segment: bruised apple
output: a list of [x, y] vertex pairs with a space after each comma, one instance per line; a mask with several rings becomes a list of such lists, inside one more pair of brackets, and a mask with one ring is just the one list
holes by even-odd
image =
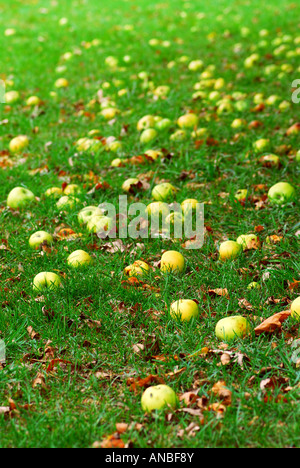
[[176, 394], [172, 388], [166, 385], [161, 384], [156, 386], [148, 387], [144, 392], [141, 399], [141, 404], [143, 411], [150, 412], [154, 410], [160, 410], [165, 408], [170, 407], [174, 409], [178, 406], [178, 399]]
[[49, 245], [52, 244], [53, 240], [53, 239], [52, 235], [44, 231], [38, 231], [31, 235], [31, 236], [29, 239], [29, 245], [31, 248], [36, 249], [42, 244], [45, 242]]
[[140, 260], [137, 260], [132, 264], [128, 266], [124, 269], [124, 274], [130, 276], [128, 277], [136, 276], [140, 276], [144, 275], [148, 273], [150, 268], [148, 264]]

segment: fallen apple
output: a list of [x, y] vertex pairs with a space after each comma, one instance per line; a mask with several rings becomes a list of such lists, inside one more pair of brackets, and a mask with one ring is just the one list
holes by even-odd
[[122, 185], [122, 189], [126, 192], [129, 192], [134, 189], [135, 186], [139, 183], [139, 179], [137, 178], [130, 178], [126, 180], [125, 181]]
[[41, 293], [43, 292], [56, 290], [61, 284], [61, 279], [57, 274], [50, 272], [42, 272], [35, 276], [35, 277], [33, 281], [33, 290], [37, 293]]
[[47, 189], [45, 193], [46, 198], [47, 197], [60, 198], [63, 193], [63, 190], [59, 187], [52, 187], [48, 189]]
[[65, 88], [69, 86], [69, 83], [67, 79], [63, 78], [58, 78], [60, 79], [57, 79], [54, 85], [55, 87], [59, 89], [61, 88]]
[[100, 215], [102, 216], [96, 215], [92, 216], [88, 222], [87, 224], [87, 228], [90, 232], [97, 233], [107, 232], [111, 231], [111, 230], [113, 226], [113, 222], [112, 218], [107, 217], [107, 216]]
[[197, 318], [199, 315], [199, 308], [196, 302], [192, 300], [186, 299], [181, 299], [177, 301], [172, 303], [170, 309], [170, 314], [172, 318], [177, 320], [184, 321], [189, 321], [193, 318]]
[[296, 195], [296, 191], [295, 189], [290, 183], [286, 182], [279, 182], [270, 188], [268, 193], [268, 197], [271, 203], [279, 205], [282, 205], [289, 202], [293, 201]]
[[298, 321], [300, 321], [300, 296], [294, 300], [291, 305], [291, 316]]
[[257, 289], [261, 289], [261, 287], [259, 283], [255, 282], [251, 282], [247, 287], [248, 290]]
[[11, 90], [11, 91], [6, 92], [4, 97], [6, 98], [4, 99], [6, 104], [13, 104], [18, 101], [19, 101], [20, 97], [20, 95], [18, 91]]
[[78, 185], [74, 184], [68, 184], [64, 191], [64, 195], [74, 195], [81, 192], [81, 188]]
[[58, 200], [56, 204], [57, 208], [62, 209], [70, 209], [74, 207], [76, 203], [79, 203], [80, 201], [79, 199], [69, 196], [65, 195]]
[[259, 248], [261, 244], [258, 236], [254, 234], [245, 234], [247, 235], [242, 235], [237, 238], [236, 242], [242, 246], [244, 251], [253, 248]]
[[231, 341], [237, 338], [243, 338], [250, 333], [251, 328], [250, 324], [247, 319], [242, 316], [229, 316], [231, 317], [226, 317], [220, 320], [217, 324], [215, 329], [216, 337], [223, 341]]
[[255, 142], [254, 141], [253, 147], [255, 152], [257, 153], [261, 153], [268, 150], [270, 147], [270, 140], [268, 139], [260, 139]]
[[162, 255], [161, 260], [161, 266], [160, 268], [162, 272], [183, 272], [185, 268], [185, 261], [184, 257], [180, 252], [174, 251], [167, 251]]
[[162, 183], [155, 186], [152, 191], [152, 197], [157, 201], [169, 201], [174, 200], [175, 192], [176, 194], [176, 189], [172, 184], [168, 183]]
[[225, 260], [232, 260], [238, 258], [241, 254], [243, 250], [242, 246], [235, 241], [233, 241], [229, 240], [224, 242], [220, 245], [219, 252], [219, 256], [220, 260], [224, 261]]
[[39, 106], [41, 103], [41, 99], [37, 96], [30, 96], [26, 101], [26, 105], [29, 106]]
[[128, 266], [124, 269], [124, 274], [130, 277], [140, 276], [144, 275], [148, 273], [150, 269], [148, 264], [140, 260], [137, 260], [132, 264]]
[[7, 200], [7, 206], [13, 209], [23, 208], [27, 206], [34, 201], [35, 201], [35, 197], [33, 193], [29, 190], [23, 187], [15, 187], [9, 194]]
[[152, 128], [155, 126], [155, 117], [151, 115], [146, 115], [139, 120], [137, 124], [137, 130], [140, 131], [147, 129]]
[[19, 135], [11, 140], [9, 144], [9, 150], [13, 153], [19, 153], [23, 151], [29, 144], [29, 140], [27, 136], [25, 135]]
[[72, 253], [71, 253], [67, 259], [67, 262], [69, 266], [76, 268], [84, 266], [90, 265], [93, 261], [92, 257], [86, 252], [82, 250], [77, 250]]
[[235, 194], [235, 198], [239, 201], [245, 200], [246, 199], [248, 194], [248, 190], [246, 189], [239, 189]]
[[144, 392], [141, 399], [141, 405], [143, 410], [149, 413], [154, 410], [160, 410], [169, 407], [173, 409], [176, 409], [178, 405], [178, 399], [176, 394], [173, 389], [166, 385], [159, 385], [157, 386], [148, 387]]
[[151, 142], [156, 139], [157, 135], [157, 131], [156, 130], [152, 128], [147, 128], [149, 129], [144, 130], [141, 135], [140, 138], [140, 143], [145, 144], [147, 144]]
[[163, 217], [165, 217], [169, 215], [170, 214], [170, 210], [168, 204], [160, 201], [156, 201], [158, 202], [153, 202], [148, 205], [147, 206], [146, 211], [149, 215], [153, 216], [160, 215]]
[[180, 128], [193, 128], [197, 126], [199, 120], [197, 115], [193, 113], [190, 113], [183, 115], [178, 119], [177, 123]]
[[41, 244], [46, 243], [50, 246], [53, 242], [53, 236], [50, 234], [44, 231], [38, 231], [31, 235], [31, 236], [29, 239], [29, 244], [31, 248], [36, 249], [37, 249]]
[[88, 206], [84, 208], [78, 213], [78, 220], [80, 224], [87, 224], [89, 221], [94, 215], [103, 216], [103, 211], [99, 208], [95, 206]]

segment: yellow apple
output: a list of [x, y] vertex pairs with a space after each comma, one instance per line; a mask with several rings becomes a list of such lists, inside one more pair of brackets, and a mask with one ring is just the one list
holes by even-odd
[[300, 296], [294, 300], [291, 305], [291, 316], [297, 320], [298, 321], [300, 321]]
[[140, 260], [136, 260], [132, 265], [127, 266], [124, 270], [124, 274], [130, 276], [130, 277], [135, 276], [140, 276], [144, 275], [148, 273], [150, 269], [148, 264]]
[[174, 251], [167, 251], [162, 255], [161, 262], [161, 267], [160, 267], [162, 272], [183, 272], [185, 267], [185, 261], [184, 257], [180, 252]]
[[12, 153], [18, 153], [23, 151], [29, 144], [29, 140], [27, 136], [25, 135], [19, 135], [11, 140], [9, 144], [9, 148]]
[[63, 190], [59, 187], [53, 187], [48, 189], [47, 189], [45, 193], [45, 196], [49, 197], [58, 198], [63, 194]]
[[72, 253], [68, 256], [67, 262], [70, 266], [75, 268], [90, 265], [93, 261], [92, 257], [86, 252], [82, 250], [77, 250]]
[[176, 409], [178, 405], [178, 399], [176, 394], [173, 389], [166, 385], [160, 385], [156, 386], [148, 387], [144, 392], [141, 399], [141, 404], [143, 411], [150, 412], [154, 410], [159, 410], [170, 407], [173, 409]]
[[173, 200], [176, 192], [176, 189], [172, 184], [168, 183], [162, 183], [155, 186], [152, 191], [152, 197], [157, 201], [169, 201]]
[[181, 299], [177, 301], [172, 303], [170, 309], [170, 314], [173, 319], [176, 319], [182, 321], [189, 321], [193, 318], [197, 318], [199, 315], [199, 308], [197, 304], [197, 303], [192, 300], [186, 299]]
[[249, 333], [251, 328], [249, 323], [247, 319], [242, 316], [229, 316], [231, 317], [226, 317], [220, 320], [217, 324], [215, 329], [216, 337], [221, 340], [226, 341], [231, 341], [237, 338], [243, 338]]
[[183, 115], [178, 119], [177, 123], [180, 128], [193, 128], [197, 126], [198, 122], [198, 117], [196, 114], [192, 113], [188, 113], [188, 114]]
[[220, 245], [219, 252], [220, 260], [228, 260], [226, 259], [232, 260], [240, 256], [243, 250], [241, 245], [234, 241], [229, 240], [224, 242]]

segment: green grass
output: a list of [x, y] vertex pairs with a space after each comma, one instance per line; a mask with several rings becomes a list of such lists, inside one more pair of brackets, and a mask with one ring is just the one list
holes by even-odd
[[[243, 314], [255, 326], [264, 318], [286, 309], [300, 293], [288, 288], [299, 276], [299, 202], [274, 207], [267, 201], [257, 210], [252, 196], [263, 197], [271, 186], [284, 179], [299, 188], [299, 166], [295, 156], [299, 148], [299, 135], [287, 136], [285, 131], [299, 120], [299, 105], [291, 103], [291, 82], [299, 77], [299, 5], [273, 0], [262, 8], [259, 1], [210, 2], [154, 1], [96, 1], [24, 2], [13, 0], [8, 3], [0, 0], [1, 78], [13, 82], [6, 87], [20, 92], [21, 100], [10, 106], [0, 104], [0, 240], [0, 245], [10, 247], [0, 251], [0, 337], [7, 345], [7, 362], [0, 371], [0, 407], [8, 406], [12, 399], [17, 409], [0, 417], [0, 447], [89, 447], [116, 432], [116, 423], [133, 423], [121, 438], [136, 447], [299, 447], [299, 369], [293, 361], [291, 343], [299, 337], [299, 324], [289, 318], [278, 333], [256, 337], [254, 333], [229, 345], [228, 350], [246, 354], [243, 369], [236, 363], [221, 365], [219, 353], [188, 357], [202, 348], [221, 349], [214, 332], [217, 321], [225, 316]], [[146, 174], [151, 187], [130, 200], [151, 203], [151, 188], [164, 178], [180, 189], [177, 201], [193, 198], [205, 203], [205, 224], [213, 230], [200, 250], [183, 250], [181, 242], [159, 239], [144, 240], [144, 251], [133, 252], [137, 240], [125, 239], [126, 251], [112, 254], [100, 248], [105, 242], [90, 234], [78, 223], [77, 213], [84, 206], [109, 201], [117, 204], [125, 179]], [[146, 377], [151, 374], [162, 377], [179, 395], [199, 388], [198, 395], [207, 398], [206, 408], [222, 400], [212, 393], [212, 386], [222, 379], [232, 392], [232, 401], [221, 418], [213, 409], [203, 411], [204, 420], [194, 435], [178, 435], [179, 431], [199, 422], [199, 417], [179, 411], [166, 418], [166, 411], [145, 416], [140, 404], [142, 391], [132, 392], [126, 382], [130, 378]], [[163, 251], [172, 249], [182, 252], [188, 264], [184, 275], [162, 274], [157, 267], [146, 279], [150, 289], [124, 288], [123, 269], [134, 260], [142, 259], [152, 265], [160, 259]], [[200, 81], [200, 75], [209, 65], [214, 65], [213, 78], [224, 77], [226, 85], [220, 91], [222, 97], [238, 91], [246, 94], [247, 109], [217, 116], [215, 104], [207, 99], [193, 99], [194, 85]], [[260, 224], [265, 228], [259, 235], [264, 248], [245, 252], [237, 261], [220, 263], [217, 252], [220, 242], [251, 232]], [[170, 134], [177, 129], [176, 120], [190, 109], [200, 116], [199, 127], [206, 127], [218, 145], [196, 144], [191, 134], [182, 142], [170, 142]], [[27, 238], [38, 229], [53, 232], [63, 222], [83, 236], [73, 241], [56, 241], [49, 256], [30, 249]], [[117, 154], [107, 151], [93, 153], [76, 151], [75, 142], [97, 128], [104, 137], [114, 136], [122, 140], [122, 148]], [[54, 201], [43, 196], [46, 189], [66, 183], [79, 184], [83, 190], [77, 207], [67, 212], [58, 210]], [[159, 133], [155, 142], [145, 146], [140, 143], [136, 123], [148, 113], [172, 119], [172, 128]], [[180, 297], [199, 301], [200, 315], [195, 322], [177, 324], [168, 315], [169, 305]], [[63, 288], [46, 294], [39, 302], [32, 290], [33, 277], [41, 271], [56, 271], [63, 275]], [[11, 189], [21, 185], [31, 189], [40, 201], [16, 213], [6, 207], [6, 198]], [[128, 158], [142, 154], [149, 148], [167, 151], [172, 156], [141, 165], [112, 168], [109, 164], [117, 157]], [[102, 92], [115, 102], [120, 112], [111, 126], [99, 113], [101, 106], [87, 107], [107, 81], [111, 86]], [[253, 150], [253, 143], [260, 138], [270, 138], [271, 152], [280, 155], [281, 167], [264, 167]], [[76, 249], [87, 250], [94, 258], [94, 264], [83, 270], [72, 270], [66, 263], [67, 256]], [[13, 167], [5, 167], [3, 161], [11, 138], [21, 134], [29, 135], [31, 145], [20, 155], [7, 154]], [[145, 70], [154, 86], [167, 85], [171, 88], [167, 99], [156, 100], [137, 75]], [[281, 96], [279, 102], [256, 114], [252, 97], [258, 93]], [[234, 130], [230, 124], [237, 118], [262, 121], [263, 126], [253, 129]], [[88, 194], [96, 183], [87, 177], [91, 171], [111, 187]], [[245, 205], [235, 202], [234, 193], [243, 187], [249, 190], [249, 198]], [[25, 107], [26, 98], [38, 94], [44, 104], [36, 109]], [[259, 62], [252, 68], [246, 69], [243, 61], [253, 53], [260, 53]], [[194, 73], [187, 68], [191, 60], [203, 59], [204, 69]], [[229, 298], [209, 295], [208, 289], [228, 288]], [[267, 249], [264, 240], [271, 235], [282, 236], [282, 241]], [[282, 37], [287, 50], [276, 56], [274, 40]], [[70, 86], [57, 91], [53, 84], [60, 77], [68, 78]], [[52, 357], [70, 362], [47, 372]], [[107, 56], [115, 56], [120, 64], [112, 70], [104, 63]], [[149, 46], [149, 39], [169, 40], [169, 46]], [[239, 302], [243, 297], [252, 304], [253, 310], [242, 309]], [[293, 72], [279, 75], [282, 64], [291, 64]], [[261, 290], [246, 290], [250, 281], [259, 281]], [[265, 67], [273, 63], [278, 67], [272, 75], [265, 75]], [[261, 382], [270, 377], [275, 387], [264, 390]], [[285, 100], [292, 104], [288, 110], [280, 111], [277, 104]], [[37, 374], [44, 376], [45, 386], [33, 385]], [[7, 37], [3, 34], [7, 28], [16, 28], [16, 35]], [[87, 318], [101, 322], [101, 328], [90, 327]], [[40, 338], [32, 340], [27, 330], [30, 325]], [[263, 44], [259, 34], [264, 28], [270, 31]], [[137, 354], [132, 347], [142, 343], [145, 350]], [[75, 53], [68, 62], [61, 58], [66, 52]], [[168, 361], [156, 361], [153, 356], [168, 356]], [[60, 27], [59, 19], [68, 17], [68, 24]], [[270, 269], [270, 278], [263, 280], [265, 269]], [[30, 172], [45, 166], [47, 173]], [[126, 88], [127, 95], [119, 96], [118, 90]], [[207, 36], [213, 32], [217, 33], [213, 42]], [[64, 72], [55, 71], [61, 65], [67, 66]], [[250, 29], [247, 38], [242, 34], [245, 27]], [[236, 44], [242, 45], [239, 53], [234, 52]], [[123, 59], [127, 54], [132, 58], [128, 64]], [[196, 190], [189, 183], [203, 184]], [[181, 373], [165, 376], [183, 368]], [[173, 69], [166, 65], [175, 60]]]

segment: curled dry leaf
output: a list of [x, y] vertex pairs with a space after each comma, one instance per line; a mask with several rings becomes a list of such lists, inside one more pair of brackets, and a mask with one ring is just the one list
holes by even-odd
[[263, 333], [272, 333], [282, 328], [282, 323], [291, 315], [291, 311], [290, 310], [286, 310], [275, 314], [262, 322], [261, 324], [256, 327], [254, 331], [257, 336]]

